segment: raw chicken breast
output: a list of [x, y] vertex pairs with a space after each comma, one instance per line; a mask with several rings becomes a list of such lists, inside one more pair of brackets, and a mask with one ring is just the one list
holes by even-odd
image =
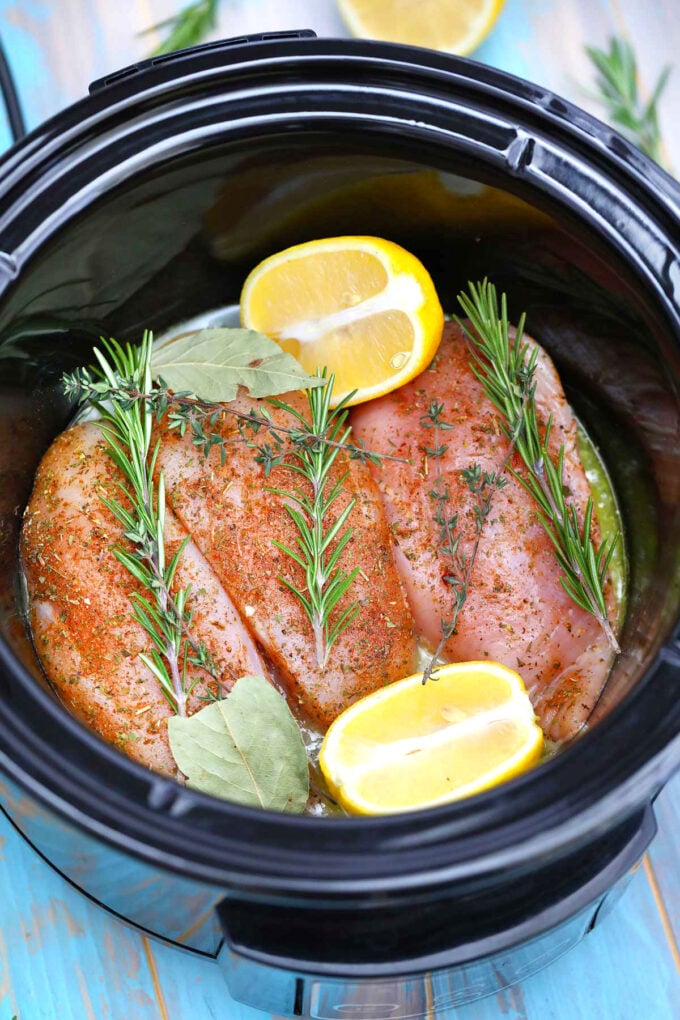
[[[382, 495], [391, 530], [397, 541], [397, 562], [413, 613], [417, 636], [433, 651], [441, 638], [441, 620], [452, 616], [451, 590], [444, 579], [451, 565], [437, 548], [439, 530], [433, 519], [436, 508], [430, 493], [439, 468], [450, 489], [450, 514], [457, 510], [460, 550], [470, 554], [475, 539], [474, 498], [460, 472], [478, 462], [483, 471], [494, 472], [502, 465], [510, 447], [499, 416], [469, 367], [470, 354], [461, 329], [449, 322], [437, 357], [428, 370], [399, 390], [352, 410], [353, 432], [369, 449], [410, 459], [411, 465], [386, 461], [373, 472]], [[496, 493], [491, 512], [484, 526], [467, 598], [454, 635], [445, 644], [443, 658], [448, 661], [494, 659], [516, 670], [523, 676], [546, 735], [560, 741], [574, 734], [587, 719], [601, 691], [611, 663], [609, 647], [596, 620], [576, 605], [564, 592], [551, 543], [536, 517], [536, 504], [515, 479], [507, 473], [508, 484]], [[551, 452], [555, 457], [562, 442], [565, 447], [565, 480], [582, 516], [590, 490], [578, 454], [576, 425], [553, 364], [543, 350], [538, 358], [536, 404], [543, 422], [552, 413]], [[448, 448], [440, 460], [429, 459], [424, 448], [433, 444], [433, 431], [420, 423], [433, 399], [445, 404], [441, 418], [455, 427], [438, 435]], [[515, 453], [513, 467], [522, 464]]]
[[[329, 488], [343, 471], [350, 469], [341, 494], [328, 516], [328, 523], [335, 520], [353, 495], [358, 500], [347, 521], [354, 533], [339, 562], [346, 572], [358, 566], [360, 573], [337, 608], [341, 609], [356, 599], [360, 604], [360, 613], [333, 645], [325, 669], [318, 665], [311, 625], [298, 599], [283, 585], [280, 576], [304, 590], [304, 570], [273, 544], [273, 539], [296, 549], [296, 532], [280, 496], [267, 491], [268, 486], [286, 489], [310, 484], [279, 466], [267, 478], [253, 451], [238, 440], [235, 418], [226, 410], [215, 429], [237, 441], [229, 446], [224, 466], [214, 449], [207, 458], [191, 442], [189, 435], [165, 431], [158, 463], [164, 472], [169, 504], [194, 538], [264, 651], [294, 710], [324, 729], [349, 704], [378, 687], [412, 673], [415, 667], [415, 643], [410, 612], [394, 561], [394, 541], [388, 529], [378, 490], [367, 467], [340, 455], [330, 474]], [[287, 427], [296, 422], [285, 412], [270, 407], [272, 419]], [[304, 414], [307, 402], [302, 394], [290, 394], [284, 399]], [[246, 413], [259, 402], [241, 397], [231, 406]]]
[[[26, 512], [22, 536], [22, 557], [28, 588], [31, 625], [36, 648], [47, 675], [65, 704], [101, 736], [144, 765], [173, 776], [179, 774], [169, 748], [166, 720], [172, 713], [156, 679], [138, 658], [140, 652], [149, 652], [151, 641], [131, 614], [130, 595], [139, 586], [113, 555], [113, 544], [125, 544], [120, 525], [98, 496], [118, 496], [114, 482], [121, 477], [107, 453], [99, 426], [89, 422], [69, 429], [56, 439], [41, 462]], [[194, 543], [190, 542], [182, 554], [175, 581], [177, 588], [192, 584], [191, 604], [194, 612], [192, 630], [195, 640], [203, 640], [219, 669], [226, 689], [244, 673], [266, 673], [253, 642], [220, 583]], [[187, 533], [169, 511], [166, 526], [166, 546], [169, 558]], [[199, 698], [216, 684], [204, 671], [194, 670], [202, 676], [188, 703], [189, 714], [205, 704]]]

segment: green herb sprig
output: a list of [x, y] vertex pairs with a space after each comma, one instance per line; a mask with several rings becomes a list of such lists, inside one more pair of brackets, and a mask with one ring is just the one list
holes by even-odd
[[64, 378], [65, 393], [96, 408], [101, 418], [99, 426], [107, 441], [107, 452], [126, 481], [118, 484], [123, 500], [101, 496], [102, 501], [122, 525], [124, 537], [132, 544], [132, 550], [118, 544], [113, 548], [114, 555], [147, 593], [133, 592], [130, 599], [134, 616], [152, 640], [151, 654], [140, 653], [140, 658], [156, 678], [167, 701], [178, 715], [187, 715], [187, 699], [199, 679], [189, 680], [189, 666], [199, 667], [219, 681], [219, 674], [206, 646], [191, 637], [192, 612], [189, 603], [191, 585], [172, 592], [176, 569], [190, 536], [182, 541], [172, 558], [167, 559], [165, 544], [165, 486], [162, 470], [154, 480], [159, 441], [152, 446], [153, 411], [151, 402], [139, 399], [129, 394], [152, 392], [151, 361], [152, 335], [147, 331], [138, 347], [102, 340], [103, 352], [95, 347], [96, 368], [80, 370]]
[[634, 51], [629, 42], [621, 37], [612, 37], [609, 41], [609, 51], [593, 47], [586, 47], [586, 51], [597, 72], [596, 83], [599, 99], [606, 109], [607, 118], [613, 123], [648, 156], [662, 165], [661, 136], [658, 118], [658, 102], [667, 83], [671, 68], [666, 66], [661, 72], [649, 100], [643, 101], [638, 90], [638, 73]]
[[[307, 422], [304, 428], [274, 423], [265, 406], [245, 412], [226, 404], [206, 400], [196, 396], [191, 391], [173, 392], [162, 377], [155, 378], [150, 389], [144, 390], [130, 380], [118, 379], [116, 385], [103, 386], [87, 368], [79, 368], [72, 374], [64, 377], [67, 395], [74, 397], [83, 405], [115, 399], [128, 406], [143, 402], [159, 424], [164, 418], [171, 430], [176, 430], [183, 436], [188, 432], [194, 445], [207, 457], [213, 449], [218, 451], [223, 465], [230, 447], [244, 442], [256, 452], [254, 460], [262, 465], [267, 478], [275, 465], [279, 463], [286, 439], [295, 445], [319, 443], [331, 449], [341, 449], [350, 459], [379, 466], [383, 460], [407, 463], [406, 459], [393, 455], [376, 453], [367, 449], [362, 441], [340, 443], [331, 439], [329, 435], [314, 434]], [[229, 438], [216, 429], [223, 414], [236, 419], [238, 434]], [[269, 441], [253, 442], [253, 437], [262, 432]]]
[[[331, 486], [330, 474], [338, 455], [347, 442], [351, 429], [346, 423], [348, 413], [347, 404], [353, 394], [341, 401], [334, 410], [330, 409], [334, 380], [332, 373], [324, 386], [305, 391], [309, 409], [309, 421], [291, 405], [272, 398], [269, 403], [290, 415], [300, 424], [292, 449], [285, 454], [280, 445], [273, 456], [267, 451], [267, 471], [278, 465], [304, 481], [290, 490], [272, 486], [268, 491], [285, 499], [284, 506], [296, 528], [296, 549], [274, 540], [273, 544], [301, 567], [305, 574], [305, 588], [300, 588], [282, 575], [278, 578], [299, 600], [312, 626], [317, 662], [320, 668], [325, 668], [333, 644], [359, 613], [360, 605], [356, 599], [340, 611], [338, 606], [359, 573], [359, 567], [346, 572], [340, 565], [340, 560], [354, 530], [345, 526], [357, 500], [352, 497], [333, 521], [329, 523], [329, 514], [342, 493], [349, 471], [345, 470]], [[316, 374], [326, 380], [326, 369]]]
[[620, 647], [608, 619], [604, 590], [609, 564], [620, 537], [618, 533], [603, 542], [596, 554], [591, 534], [593, 510], [592, 498], [588, 498], [582, 525], [575, 504], [566, 498], [564, 480], [564, 445], [560, 446], [556, 463], [550, 458], [549, 447], [552, 419], [548, 419], [541, 435], [535, 404], [537, 347], [531, 347], [523, 338], [525, 315], [521, 316], [512, 343], [510, 339], [506, 295], [501, 296], [500, 312], [495, 287], [486, 278], [480, 283], [469, 283], [469, 294], [462, 292], [457, 299], [470, 324], [471, 330], [460, 318], [456, 320], [470, 343], [472, 357], [471, 366], [487, 396], [502, 416], [504, 428], [527, 470], [511, 472], [537, 503], [537, 516], [553, 545], [556, 559], [562, 571], [561, 584], [572, 600], [597, 619], [613, 651], [619, 653]]
[[182, 8], [173, 16], [146, 29], [143, 34], [169, 29], [168, 33], [163, 41], [149, 55], [154, 56], [197, 45], [212, 31], [216, 28], [219, 0], [197, 0]]
[[[350, 459], [379, 466], [384, 459], [406, 463], [405, 458], [369, 451], [361, 439], [354, 443], [334, 440], [329, 432], [323, 433], [314, 431], [312, 423], [305, 421], [304, 425], [285, 426], [279, 422], [274, 423], [265, 405], [245, 412], [231, 406], [207, 402], [188, 393], [169, 393], [162, 380], [159, 380], [158, 398], [150, 395], [159, 415], [167, 414], [169, 428], [178, 430], [184, 436], [188, 430], [193, 442], [206, 456], [214, 449], [218, 449], [223, 465], [230, 446], [243, 441], [255, 452], [255, 462], [262, 464], [266, 478], [275, 466], [281, 463], [286, 439], [296, 447], [307, 447], [318, 444], [331, 450], [342, 450]], [[239, 435], [228, 439], [216, 429], [220, 418], [224, 413], [236, 419]], [[268, 403], [284, 408], [288, 406], [268, 397]], [[262, 432], [268, 438], [263, 441], [254, 442], [254, 437]]]
[[[317, 371], [316, 377], [325, 381], [324, 385], [305, 390], [309, 411], [308, 417], [281, 400], [269, 397], [267, 403], [290, 416], [292, 425], [286, 426], [273, 420], [267, 406], [243, 412], [233, 407], [211, 404], [187, 394], [174, 394], [168, 416], [169, 428], [178, 429], [183, 436], [189, 430], [194, 444], [206, 455], [217, 447], [224, 464], [228, 446], [241, 441], [254, 451], [254, 460], [262, 466], [266, 479], [276, 467], [282, 467], [305, 479], [312, 493], [298, 487], [293, 490], [271, 487], [267, 490], [288, 501], [283, 504], [297, 529], [297, 548], [293, 549], [273, 539], [273, 544], [304, 569], [306, 583], [303, 591], [283, 576], [279, 578], [301, 603], [312, 627], [318, 666], [325, 668], [332, 645], [353, 621], [361, 608], [355, 600], [338, 613], [337, 608], [359, 573], [358, 568], [349, 572], [340, 569], [339, 560], [352, 535], [352, 528], [342, 531], [357, 500], [351, 499], [334, 522], [327, 526], [328, 515], [341, 494], [349, 472], [345, 471], [331, 488], [327, 488], [330, 471], [340, 451], [350, 459], [379, 466], [383, 459], [404, 462], [404, 458], [391, 455], [379, 455], [367, 449], [362, 440], [350, 444], [351, 427], [345, 425], [351, 393], [334, 410], [330, 409], [334, 380], [324, 369]], [[219, 418], [224, 413], [235, 416], [239, 435], [229, 439], [216, 430]], [[163, 414], [164, 401], [157, 409]]]

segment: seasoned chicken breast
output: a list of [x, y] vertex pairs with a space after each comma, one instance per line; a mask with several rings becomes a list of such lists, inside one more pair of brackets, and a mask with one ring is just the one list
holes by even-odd
[[[281, 497], [267, 490], [271, 487], [288, 490], [299, 485], [306, 491], [310, 483], [278, 466], [267, 479], [254, 451], [238, 440], [228, 446], [224, 466], [214, 449], [206, 459], [186, 435], [165, 431], [158, 463], [164, 472], [169, 504], [197, 543], [262, 648], [293, 709], [324, 729], [348, 705], [381, 685], [410, 674], [415, 668], [415, 645], [411, 615], [394, 561], [394, 540], [389, 532], [379, 492], [367, 467], [342, 455], [337, 459], [329, 477], [329, 489], [342, 472], [349, 471], [342, 493], [327, 515], [327, 529], [354, 496], [356, 503], [347, 522], [353, 533], [339, 563], [346, 572], [358, 568], [358, 576], [338, 606], [340, 611], [356, 599], [361, 611], [331, 649], [325, 669], [319, 666], [311, 625], [297, 597], [284, 585], [282, 578], [304, 591], [306, 584], [303, 568], [275, 546], [273, 540], [297, 549], [296, 532]], [[226, 439], [238, 439], [235, 418], [226, 410], [216, 427]], [[297, 423], [288, 413], [270, 407], [272, 420], [288, 427]], [[259, 406], [258, 401], [242, 398], [230, 406], [244, 413]], [[301, 393], [284, 398], [304, 415], [307, 401]], [[266, 432], [259, 436], [266, 443]]]
[[[40, 464], [24, 520], [21, 549], [29, 596], [30, 618], [35, 645], [46, 673], [65, 705], [103, 737], [144, 765], [173, 776], [178, 774], [169, 746], [166, 721], [173, 711], [161, 692], [159, 683], [139, 659], [139, 652], [149, 652], [151, 640], [131, 614], [130, 595], [139, 586], [111, 552], [116, 543], [126, 544], [120, 524], [102, 502], [99, 495], [120, 497], [115, 485], [120, 475], [107, 453], [99, 426], [86, 422], [69, 429], [57, 437]], [[189, 542], [181, 557], [174, 584], [179, 588], [192, 584], [191, 603], [194, 614], [191, 631], [195, 640], [203, 641], [217, 666], [226, 690], [244, 673], [267, 673], [254, 644], [226, 592], [194, 542]], [[208, 690], [217, 686], [205, 671], [192, 670], [201, 677], [188, 702], [189, 713], [199, 709]], [[170, 557], [187, 533], [169, 511], [166, 526], [166, 548]]]
[[[407, 458], [410, 464], [387, 461], [373, 472], [397, 546], [397, 563], [413, 613], [417, 636], [433, 651], [441, 638], [441, 621], [452, 616], [452, 591], [445, 579], [452, 566], [439, 548], [439, 528], [434, 519], [436, 504], [431, 494], [438, 470], [450, 490], [449, 513], [458, 512], [459, 550], [469, 556], [475, 544], [475, 498], [460, 472], [476, 463], [487, 473], [499, 470], [510, 450], [498, 414], [469, 367], [470, 355], [462, 330], [449, 322], [437, 356], [430, 368], [404, 387], [384, 397], [354, 408], [351, 417], [355, 435], [370, 449]], [[447, 661], [494, 659], [518, 671], [524, 679], [547, 736], [562, 740], [574, 734], [588, 717], [600, 693], [611, 663], [609, 647], [596, 620], [572, 601], [562, 587], [553, 548], [536, 515], [536, 505], [520, 484], [507, 472], [507, 485], [496, 493], [491, 512], [484, 525], [466, 600], [454, 635], [445, 644], [443, 656]], [[538, 356], [536, 405], [543, 422], [552, 414], [551, 451], [555, 457], [561, 443], [565, 448], [565, 477], [570, 495], [582, 516], [590, 490], [578, 455], [576, 425], [554, 366], [543, 350]], [[433, 445], [433, 431], [422, 423], [432, 400], [443, 403], [442, 419], [454, 427], [440, 432], [439, 441], [448, 447], [441, 458], [433, 459], [425, 450]], [[521, 463], [516, 453], [511, 464], [518, 468]]]

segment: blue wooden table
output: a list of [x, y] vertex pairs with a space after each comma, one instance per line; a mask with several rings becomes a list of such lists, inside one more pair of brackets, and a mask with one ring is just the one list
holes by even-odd
[[[263, 1020], [263, 1014], [231, 1001], [216, 964], [150, 941], [104, 913], [73, 891], [28, 848], [0, 815], [0, 1020]], [[452, 1020], [679, 1020], [680, 1009], [680, 776], [662, 794], [655, 805], [660, 832], [614, 913], [572, 952], [520, 986], [448, 1014]], [[138, 33], [177, 10], [177, 0], [0, 0], [0, 31], [15, 73], [30, 126], [83, 95], [90, 80], [143, 57], [155, 39]], [[680, 51], [680, 0], [508, 0], [494, 31], [474, 57], [545, 85], [597, 112], [596, 105], [583, 90], [592, 75], [582, 49], [585, 43], [603, 45], [611, 32], [624, 33], [633, 41], [639, 57], [642, 89], [648, 93], [663, 63], [673, 63]], [[311, 27], [320, 35], [346, 34], [333, 0], [222, 0], [218, 35], [225, 36], [266, 30]], [[668, 163], [680, 169], [680, 133], [675, 129], [680, 108], [680, 67], [672, 77], [660, 111]], [[0, 149], [9, 144], [9, 135], [0, 113]]]

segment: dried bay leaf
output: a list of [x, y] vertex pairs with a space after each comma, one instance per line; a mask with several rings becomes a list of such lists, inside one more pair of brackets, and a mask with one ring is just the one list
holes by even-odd
[[302, 812], [309, 796], [309, 775], [306, 751], [299, 728], [284, 698], [261, 676], [247, 676], [238, 680], [226, 698], [212, 703], [190, 717], [173, 716], [167, 721], [171, 750], [179, 768], [186, 777], [188, 786], [217, 797], [238, 803], [281, 811]]
[[322, 384], [322, 380], [308, 375], [293, 357], [281, 349], [272, 339], [254, 330], [221, 327], [197, 330], [166, 341], [152, 353], [152, 374], [163, 379], [174, 392], [188, 391], [208, 401], [223, 402], [233, 400], [237, 395], [239, 386], [245, 386], [253, 398], [271, 396]]

